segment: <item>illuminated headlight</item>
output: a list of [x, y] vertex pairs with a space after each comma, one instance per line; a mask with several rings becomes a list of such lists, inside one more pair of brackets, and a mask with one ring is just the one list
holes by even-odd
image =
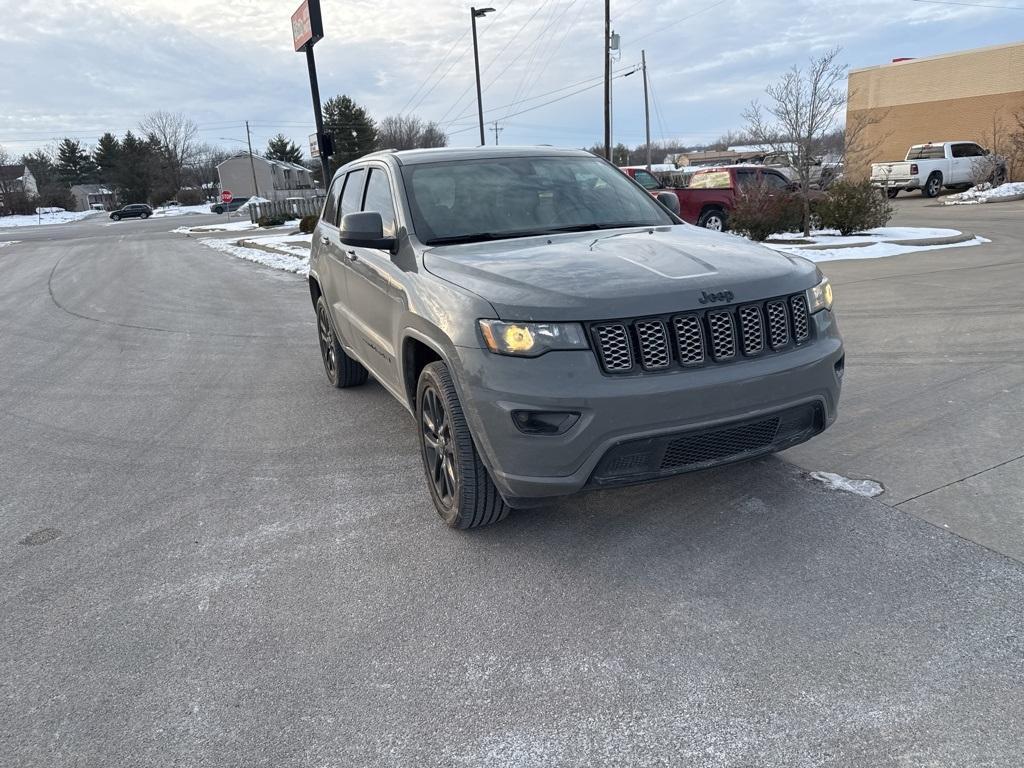
[[580, 324], [570, 323], [514, 323], [484, 319], [478, 322], [485, 344], [490, 351], [499, 354], [529, 357], [535, 357], [553, 350], [567, 350], [584, 349], [588, 347], [585, 334]]
[[806, 295], [809, 310], [812, 314], [823, 309], [831, 309], [833, 302], [833, 294], [830, 282], [827, 278], [822, 278], [821, 282], [817, 285], [807, 290]]

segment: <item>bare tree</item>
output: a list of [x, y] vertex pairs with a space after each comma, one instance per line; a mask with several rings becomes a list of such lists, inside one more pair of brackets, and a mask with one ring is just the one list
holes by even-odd
[[843, 86], [846, 75], [846, 66], [837, 62], [841, 49], [835, 48], [809, 61], [806, 70], [795, 64], [780, 80], [765, 88], [769, 103], [764, 107], [756, 100], [742, 113], [747, 125], [746, 132], [752, 143], [768, 146], [775, 152], [789, 154], [798, 177], [802, 200], [804, 236], [810, 235], [810, 207], [809, 194], [814, 156], [828, 134], [835, 126], [846, 100]]
[[3, 146], [0, 144], [0, 214], [7, 214], [7, 210], [14, 187], [12, 175], [3, 172], [2, 166], [10, 164], [11, 157]]
[[434, 122], [425, 123], [420, 119], [414, 116], [395, 115], [383, 118], [377, 126], [377, 146], [381, 148], [401, 150], [418, 148], [441, 147], [447, 146], [448, 138], [444, 131]]
[[195, 123], [183, 113], [172, 113], [160, 110], [148, 114], [140, 123], [139, 128], [145, 136], [154, 136], [159, 141], [166, 156], [167, 166], [169, 177], [168, 181], [175, 191], [181, 188], [183, 170], [195, 161], [199, 148], [196, 141], [198, 129]]

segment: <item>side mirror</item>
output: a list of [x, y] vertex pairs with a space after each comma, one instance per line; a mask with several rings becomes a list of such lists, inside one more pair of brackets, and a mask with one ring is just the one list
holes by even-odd
[[343, 244], [351, 246], [393, 251], [397, 243], [395, 237], [386, 237], [383, 233], [383, 225], [382, 218], [379, 212], [359, 212], [345, 215], [342, 220], [339, 239]]
[[656, 200], [678, 217], [680, 214], [680, 205], [678, 197], [673, 192], [659, 192], [656, 197]]

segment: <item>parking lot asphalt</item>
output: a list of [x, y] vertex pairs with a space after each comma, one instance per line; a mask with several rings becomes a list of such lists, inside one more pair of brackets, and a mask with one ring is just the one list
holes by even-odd
[[[0, 675], [0, 764], [15, 766], [928, 766], [1019, 766], [1024, 727], [1024, 569], [1012, 556], [1014, 465], [1012, 443], [1021, 433], [1020, 337], [1011, 327], [1022, 311], [1012, 283], [1020, 274], [1019, 227], [998, 211], [976, 211], [974, 228], [992, 244], [875, 261], [829, 263], [849, 350], [842, 416], [834, 428], [798, 452], [640, 487], [580, 495], [468, 534], [443, 528], [429, 505], [410, 418], [378, 385], [338, 393], [324, 383], [307, 289], [301, 279], [226, 257], [168, 232], [171, 222], [86, 222], [11, 236], [24, 242], [0, 250]], [[888, 487], [879, 501], [833, 492], [809, 479], [801, 467], [874, 477]], [[894, 223], [954, 226], [954, 214], [906, 201]]]
[[983, 246], [937, 250], [879, 260], [827, 262], [821, 267], [835, 284], [837, 311], [847, 348], [847, 371], [840, 417], [835, 426], [820, 438], [784, 454], [806, 470], [822, 469], [881, 481], [887, 491], [879, 500], [1024, 562], [1024, 289], [1024, 202], [948, 207], [914, 194], [898, 197], [893, 225], [947, 227], [975, 233], [993, 241]]

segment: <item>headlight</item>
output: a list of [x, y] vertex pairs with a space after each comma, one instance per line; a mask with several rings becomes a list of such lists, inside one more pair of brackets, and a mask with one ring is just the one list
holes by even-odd
[[479, 321], [480, 330], [487, 347], [491, 352], [508, 355], [535, 357], [553, 350], [566, 350], [583, 349], [588, 347], [585, 334], [581, 326], [575, 323], [514, 323], [484, 319]]
[[809, 310], [812, 314], [823, 309], [831, 309], [833, 302], [833, 294], [830, 282], [827, 278], [822, 278], [821, 282], [817, 285], [807, 290], [806, 295]]

